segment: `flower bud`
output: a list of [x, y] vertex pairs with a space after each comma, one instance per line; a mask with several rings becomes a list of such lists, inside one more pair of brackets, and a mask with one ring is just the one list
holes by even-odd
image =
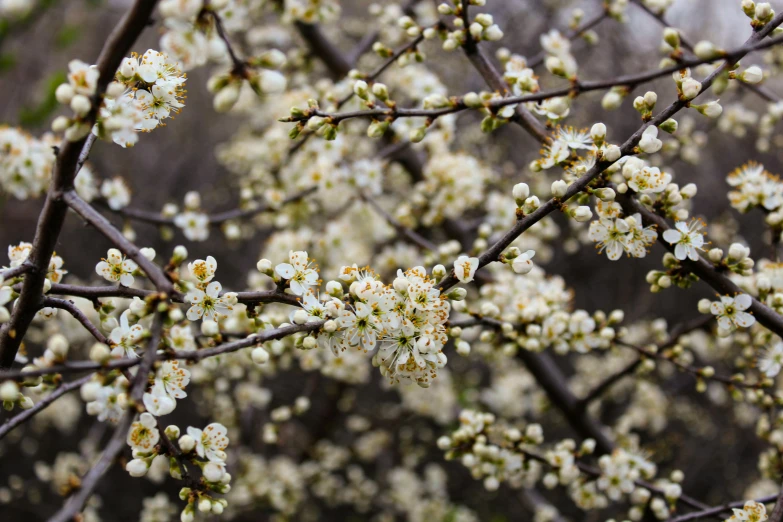
[[710, 42], [706, 40], [703, 40], [698, 42], [694, 48], [694, 53], [698, 58], [705, 59], [709, 59], [717, 57], [720, 54], [717, 48]]
[[141, 477], [145, 476], [148, 470], [148, 467], [144, 460], [138, 459], [133, 459], [126, 464], [126, 471], [133, 477]]
[[603, 142], [606, 136], [607, 129], [605, 124], [600, 122], [594, 124], [591, 128], [590, 134], [593, 141], [598, 145]]
[[293, 321], [295, 324], [299, 324], [299, 325], [307, 323], [309, 316], [305, 310], [301, 309], [294, 312]]
[[671, 118], [668, 119], [659, 126], [660, 129], [670, 134], [672, 134], [676, 132], [678, 128], [678, 122]]
[[237, 82], [232, 82], [217, 92], [213, 100], [213, 107], [216, 112], [223, 113], [227, 112], [233, 108], [239, 98], [240, 92], [240, 86]]
[[620, 159], [622, 155], [621, 149], [615, 145], [611, 145], [604, 150], [603, 154], [603, 158], [607, 161], [613, 163]]
[[592, 219], [592, 212], [589, 206], [580, 206], [574, 211], [573, 215], [574, 219], [578, 222], [586, 222]]
[[92, 105], [89, 98], [81, 94], [77, 94], [73, 96], [70, 102], [70, 106], [73, 111], [79, 116], [85, 116], [90, 110]]
[[682, 83], [682, 94], [685, 99], [689, 100], [694, 98], [700, 94], [702, 88], [702, 84], [696, 80], [692, 78], [686, 78]]
[[201, 330], [202, 334], [209, 337], [213, 337], [219, 335], [219, 326], [217, 322], [210, 320], [203, 320], [201, 326]]
[[512, 192], [513, 198], [515, 199], [517, 206], [521, 206], [528, 197], [529, 195], [529, 188], [527, 184], [523, 183], [519, 183], [514, 186]]
[[180, 448], [183, 453], [190, 453], [196, 447], [196, 442], [191, 436], [186, 434], [178, 439], [178, 444]]
[[756, 84], [762, 81], [763, 77], [763, 72], [761, 68], [755, 65], [754, 65], [741, 72], [740, 79], [746, 83], [752, 84]]
[[258, 347], [253, 349], [251, 353], [251, 357], [254, 363], [258, 365], [264, 365], [269, 361], [270, 357], [268, 352], [262, 347]]
[[353, 91], [356, 95], [362, 99], [367, 100], [369, 96], [368, 85], [364, 80], [359, 80], [354, 83]]
[[663, 40], [670, 46], [675, 49], [679, 48], [680, 44], [680, 36], [678, 31], [668, 26], [663, 32]]
[[16, 382], [12, 381], [4, 381], [0, 387], [0, 401], [7, 401], [11, 402], [16, 401], [19, 395], [19, 387]]
[[553, 197], [558, 198], [562, 198], [566, 193], [568, 187], [567, 183], [563, 180], [557, 180], [552, 183], [551, 188], [552, 193]]
[[260, 272], [267, 275], [272, 275], [273, 269], [272, 262], [268, 259], [263, 258], [257, 262], [256, 268]]
[[55, 97], [59, 103], [65, 105], [69, 105], [75, 93], [73, 87], [67, 83], [63, 83], [58, 86], [55, 92]]

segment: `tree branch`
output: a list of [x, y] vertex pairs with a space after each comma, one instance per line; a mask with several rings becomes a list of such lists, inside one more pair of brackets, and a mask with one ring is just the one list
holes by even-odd
[[[505, 106], [541, 101], [557, 97], [569, 96], [574, 97], [579, 94], [599, 90], [604, 90], [619, 86], [630, 88], [671, 74], [684, 68], [726, 60], [733, 60], [744, 53], [768, 48], [783, 43], [783, 35], [750, 45], [746, 44], [722, 56], [709, 58], [697, 58], [682, 61], [676, 65], [632, 75], [627, 75], [605, 80], [583, 81], [576, 79], [567, 87], [516, 96], [509, 96], [486, 103], [482, 108], [495, 112]], [[345, 120], [359, 118], [395, 118], [424, 117], [434, 119], [444, 115], [458, 113], [469, 109], [462, 97], [454, 97], [451, 106], [433, 109], [394, 107], [384, 107], [344, 112], [331, 113], [315, 109], [302, 116], [285, 118], [280, 121], [295, 122], [307, 121], [314, 116], [327, 118], [333, 125]], [[539, 128], [535, 133], [531, 132], [542, 143], [549, 139], [548, 132], [536, 119]], [[489, 85], [503, 93], [508, 87], [500, 89], [496, 86], [505, 81], [499, 76]], [[487, 65], [491, 70], [484, 74], [491, 74], [492, 65]]]
[[[722, 273], [710, 262], [700, 257], [698, 261], [687, 259], [679, 263], [690, 272], [696, 275], [715, 290], [722, 295], [732, 295], [745, 292]], [[645, 225], [656, 225], [658, 234], [658, 242], [670, 251], [674, 250], [673, 246], [663, 239], [663, 232], [670, 229], [666, 219], [650, 210], [629, 194], [617, 194], [617, 200], [628, 215], [639, 213]], [[783, 337], [783, 316], [751, 296], [752, 302], [750, 309], [758, 322], [779, 336]]]
[[46, 297], [43, 302], [43, 306], [56, 308], [64, 310], [71, 314], [74, 318], [82, 324], [98, 342], [109, 345], [111, 343], [73, 302], [67, 300], [54, 298], [50, 297]]
[[[581, 24], [577, 27], [572, 29], [566, 33], [565, 37], [570, 41], [572, 41], [581, 36], [588, 31], [599, 24], [608, 17], [608, 11], [603, 5], [601, 11]], [[542, 64], [546, 58], [547, 55], [543, 50], [527, 61], [527, 67], [534, 68]]]
[[364, 192], [360, 192], [360, 197], [366, 202], [391, 226], [397, 231], [398, 236], [405, 239], [409, 242], [425, 250], [432, 252], [438, 252], [438, 246], [414, 231], [402, 224], [378, 204], [376, 200]]
[[[561, 199], [555, 198], [550, 199], [536, 210], [518, 220], [516, 225], [479, 257], [479, 269], [498, 260], [501, 253], [520, 235], [549, 214], [560, 207], [561, 202], [565, 202], [582, 191], [611, 164], [601, 157], [596, 162], [594, 166], [574, 183], [569, 186], [565, 194]], [[692, 100], [682, 100], [678, 99], [641, 127], [623, 143], [620, 149], [622, 156], [635, 154], [635, 147], [641, 139], [644, 131], [650, 126], [657, 126], [664, 122], [691, 103]], [[783, 14], [777, 14], [773, 20], [752, 35], [741, 49], [732, 53], [732, 61], [736, 62], [759, 41], [769, 34], [772, 30], [783, 22]], [[728, 60], [702, 81], [702, 89], [699, 95], [707, 91], [717, 77], [728, 67]], [[442, 293], [459, 282], [453, 271], [437, 285]], [[783, 329], [783, 318], [777, 317]]]
[[69, 207], [95, 228], [115, 245], [121, 251], [135, 262], [142, 269], [158, 290], [167, 294], [177, 294], [172, 282], [161, 268], [145, 257], [134, 243], [126, 239], [121, 232], [114, 227], [107, 219], [85, 201], [80, 198], [74, 190], [67, 190], [62, 197]]
[[88, 375], [79, 379], [61, 385], [44, 398], [42, 399], [31, 408], [20, 413], [4, 422], [0, 427], [0, 440], [17, 427], [21, 425], [46, 408], [59, 398], [68, 393], [79, 388], [88, 381], [92, 379], [92, 375]]
[[[63, 198], [63, 193], [71, 189], [79, 167], [80, 158], [85, 158], [93, 140], [86, 137], [76, 142], [65, 141], [59, 149], [53, 171], [51, 183], [39, 218], [31, 252], [28, 259], [34, 268], [25, 276], [22, 290], [9, 321], [0, 331], [0, 368], [9, 368], [14, 361], [20, 345], [40, 305], [47, 268], [62, 228], [68, 207]], [[156, 0], [137, 0], [108, 38], [97, 60], [98, 77], [93, 107], [84, 120], [89, 125], [95, 122], [100, 105], [99, 101], [123, 59], [138, 36], [144, 30], [156, 4]]]

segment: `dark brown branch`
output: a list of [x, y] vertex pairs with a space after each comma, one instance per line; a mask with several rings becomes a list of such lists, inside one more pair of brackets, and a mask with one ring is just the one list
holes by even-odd
[[103, 216], [88, 203], [81, 199], [74, 190], [68, 190], [62, 196], [67, 205], [114, 244], [117, 248], [134, 261], [160, 291], [170, 295], [176, 293], [172, 282], [161, 268], [145, 257], [134, 243], [130, 241]]
[[47, 375], [107, 371], [118, 369], [120, 370], [136, 366], [141, 362], [141, 358], [123, 358], [109, 361], [105, 364], [86, 360], [80, 361], [67, 362], [63, 364], [47, 367], [43, 367], [30, 370], [10, 370], [0, 371], [0, 381], [5, 380], [11, 380], [22, 381], [29, 378]]
[[[174, 218], [162, 214], [158, 212], [128, 207], [116, 210], [112, 209], [104, 202], [99, 200], [95, 202], [104, 209], [129, 219], [161, 226], [174, 226]], [[266, 204], [261, 204], [253, 207], [233, 209], [208, 215], [209, 224], [213, 226], [218, 226], [228, 221], [235, 220], [248, 219], [263, 213], [279, 211], [280, 206], [273, 206]], [[286, 198], [280, 203], [283, 205], [298, 202], [316, 191], [318, 187], [310, 187]]]
[[[485, 107], [492, 111], [511, 105], [541, 101], [557, 97], [576, 95], [597, 90], [604, 90], [619, 86], [630, 88], [671, 74], [684, 68], [728, 59], [732, 60], [740, 54], [771, 47], [783, 43], [783, 35], [750, 45], [745, 45], [722, 56], [702, 59], [696, 58], [682, 62], [672, 66], [632, 75], [620, 76], [612, 79], [587, 81], [574, 80], [570, 86], [535, 93], [506, 97], [488, 102]], [[332, 123], [337, 124], [344, 120], [359, 118], [399, 118], [418, 117], [435, 118], [468, 110], [462, 97], [456, 97], [452, 106], [434, 109], [396, 107], [390, 108], [378, 108], [332, 113], [314, 110], [304, 116], [287, 118], [282, 121], [294, 122], [305, 121], [314, 116], [326, 118]], [[548, 132], [539, 121], [535, 120], [541, 128], [533, 135], [542, 143], [549, 139]], [[480, 67], [485, 67], [483, 75], [499, 74], [490, 64], [482, 62]], [[496, 91], [505, 92], [496, 86], [504, 80], [498, 76], [490, 84]]]
[[630, 364], [618, 371], [610, 375], [588, 393], [585, 397], [580, 400], [580, 407], [585, 410], [590, 404], [599, 399], [610, 389], [621, 380], [635, 372], [642, 362], [643, 358], [638, 358]]
[[7, 269], [1, 272], [0, 273], [0, 278], [5, 280], [9, 280], [14, 278], [25, 274], [30, 271], [34, 269], [33, 265], [27, 262], [25, 262], [20, 265], [16, 267]]
[[[48, 295], [61, 295], [85, 298], [94, 301], [101, 298], [116, 297], [131, 299], [135, 297], [143, 299], [159, 295], [157, 291], [123, 287], [124, 286], [107, 286], [95, 287], [60, 284], [53, 284]], [[277, 290], [269, 290], [267, 291], [253, 291], [235, 292], [238, 301], [246, 304], [279, 303], [295, 306], [300, 306], [300, 301], [298, 297], [292, 294], [287, 294]], [[183, 303], [185, 297], [179, 293], [171, 296], [172, 301]], [[56, 303], [48, 306], [59, 307]], [[224, 291], [221, 295], [228, 293]]]
[[93, 375], [89, 375], [61, 385], [44, 398], [42, 399], [31, 408], [22, 412], [15, 416], [9, 419], [0, 426], [0, 441], [14, 429], [27, 421], [50, 405], [60, 397], [70, 392], [79, 388], [91, 379]]
[[294, 23], [299, 33], [304, 40], [313, 55], [317, 56], [326, 66], [328, 73], [333, 80], [338, 80], [348, 75], [352, 68], [352, 64], [327, 38], [323, 33], [318, 25], [301, 22]]
[[[221, 344], [211, 348], [189, 351], [176, 351], [172, 353], [159, 355], [156, 360], [185, 360], [198, 361], [215, 356], [234, 352], [247, 347], [256, 346], [268, 341], [281, 339], [299, 332], [314, 332], [319, 330], [323, 324], [323, 320], [300, 325], [293, 325], [262, 331], [257, 334], [239, 340]], [[104, 364], [88, 361], [77, 361], [55, 366], [30, 370], [11, 370], [0, 372], [0, 381], [7, 380], [15, 380], [20, 381], [28, 378], [46, 375], [102, 371], [118, 369], [123, 370], [141, 364], [144, 360], [140, 358], [124, 358], [112, 360]]]
[[173, 359], [198, 361], [211, 357], [234, 352], [247, 347], [256, 346], [268, 341], [281, 339], [296, 333], [303, 332], [316, 332], [322, 327], [325, 321], [320, 321], [299, 325], [292, 325], [275, 329], [261, 331], [257, 334], [240, 340], [222, 344], [213, 348], [191, 351], [175, 351], [170, 358]]
[[[74, 179], [78, 171], [80, 158], [85, 158], [93, 140], [86, 137], [74, 142], [65, 141], [59, 149], [53, 170], [52, 179], [38, 222], [29, 261], [34, 268], [26, 275], [20, 296], [16, 303], [9, 322], [0, 331], [0, 368], [9, 368], [14, 361], [20, 345], [41, 303], [45, 278], [50, 260], [61, 231], [68, 208], [62, 194], [72, 188]], [[95, 122], [100, 105], [100, 99], [114, 75], [122, 60], [128, 53], [132, 44], [144, 29], [156, 4], [156, 0], [137, 0], [108, 38], [97, 61], [98, 77], [92, 111], [83, 119], [88, 126]]]

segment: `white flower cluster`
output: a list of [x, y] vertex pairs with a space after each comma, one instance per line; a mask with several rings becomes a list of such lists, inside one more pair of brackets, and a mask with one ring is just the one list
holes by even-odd
[[423, 211], [421, 219], [426, 226], [441, 222], [445, 218], [458, 218], [467, 210], [477, 206], [483, 201], [486, 186], [494, 177], [492, 170], [481, 164], [472, 156], [460, 153], [434, 156], [424, 167], [424, 180], [416, 185], [412, 197], [413, 203]]
[[[356, 265], [343, 267], [338, 281], [330, 281], [326, 286], [327, 296], [318, 297], [317, 288], [320, 284], [317, 271], [304, 251], [290, 251], [288, 263], [280, 263], [272, 270], [272, 263], [264, 258], [257, 265], [261, 272], [286, 282], [289, 292], [302, 297], [302, 309], [291, 314], [291, 321], [296, 324], [325, 321], [322, 332], [301, 341], [304, 348], [311, 349], [317, 346], [331, 350], [336, 358], [345, 350], [377, 351], [373, 357], [373, 363], [391, 381], [410, 380], [426, 388], [436, 376], [438, 369], [445, 367], [447, 359], [442, 350], [447, 340], [445, 325], [449, 315], [450, 304], [436, 287], [437, 280], [427, 274], [422, 266], [398, 273], [392, 285], [385, 285], [370, 269], [360, 270]], [[269, 356], [262, 357], [263, 348], [257, 348], [253, 358], [264, 363]], [[348, 295], [344, 296], [343, 284], [348, 285]], [[443, 269], [440, 276], [446, 275]]]
[[[587, 438], [579, 448], [573, 440], [566, 439], [555, 444], [552, 448], [542, 452], [540, 447], [544, 441], [543, 430], [539, 424], [529, 424], [521, 428], [498, 419], [492, 414], [464, 409], [460, 414], [460, 427], [449, 435], [440, 437], [437, 442], [439, 448], [446, 451], [446, 459], [459, 458], [462, 464], [469, 469], [474, 478], [482, 479], [486, 490], [495, 491], [503, 482], [514, 488], [532, 487], [540, 481], [550, 490], [560, 485], [567, 487], [574, 502], [583, 510], [602, 509], [611, 501], [630, 500], [632, 506], [629, 512], [629, 519], [638, 520], [647, 504], [660, 520], [669, 515], [666, 501], [660, 497], [653, 498], [650, 490], [640, 485], [639, 480], [651, 480], [658, 473], [655, 465], [637, 453], [621, 449], [598, 458], [598, 470], [583, 466], [582, 459], [594, 453], [595, 441]], [[676, 482], [661, 481], [666, 500], [674, 500], [680, 496], [681, 488]]]
[[191, 305], [186, 314], [187, 318], [192, 321], [200, 320], [218, 322], [226, 317], [236, 303], [236, 294], [231, 292], [222, 294], [222, 286], [218, 281], [213, 281], [217, 267], [217, 262], [212, 256], [208, 256], [206, 260], [196, 260], [188, 265], [189, 272], [196, 279], [196, 284], [187, 294], [185, 298]]
[[55, 156], [52, 148], [56, 143], [53, 137], [47, 134], [40, 139], [35, 138], [18, 129], [0, 125], [0, 189], [20, 200], [37, 197], [43, 193], [48, 187], [52, 172]]
[[[518, 348], [537, 352], [550, 348], [559, 353], [577, 352], [586, 353], [592, 350], [608, 348], [616, 335], [615, 326], [624, 319], [621, 310], [608, 315], [602, 312], [590, 314], [583, 310], [571, 310], [571, 293], [565, 286], [563, 279], [557, 276], [548, 276], [540, 269], [534, 269], [525, 277], [519, 277], [510, 271], [499, 270], [494, 273], [495, 281], [481, 287], [481, 299], [476, 310], [481, 316], [502, 321], [500, 332], [503, 338], [514, 342], [513, 350]], [[486, 342], [494, 340], [496, 336], [492, 331], [485, 331], [479, 341]], [[454, 311], [463, 311], [464, 302], [457, 302]]]
[[183, 88], [185, 78], [177, 65], [170, 63], [166, 54], [150, 49], [141, 56], [134, 53], [123, 61], [113, 80], [107, 87], [106, 96], [98, 110], [94, 126], [90, 127], [86, 118], [92, 111], [99, 73], [98, 69], [76, 59], [69, 63], [68, 83], [60, 84], [55, 94], [59, 103], [70, 106], [75, 117], [60, 116], [53, 121], [52, 128], [55, 132], [64, 132], [67, 140], [74, 141], [81, 139], [91, 131], [101, 138], [113, 141], [123, 147], [134, 146], [138, 140], [137, 132], [148, 132], [160, 125], [163, 120], [173, 117], [184, 105], [182, 101], [185, 92]]
[[747, 212], [754, 208], [762, 208], [769, 213], [766, 221], [772, 225], [777, 225], [783, 222], [783, 213], [780, 209], [783, 204], [783, 185], [778, 177], [765, 170], [763, 165], [755, 162], [749, 162], [729, 173], [726, 179], [728, 184], [733, 188], [728, 194], [729, 201], [734, 208], [741, 212]]
[[599, 253], [605, 252], [609, 260], [618, 260], [625, 253], [632, 257], [641, 258], [645, 257], [649, 247], [657, 240], [657, 233], [654, 226], [643, 227], [641, 216], [637, 214], [623, 218], [616, 215], [617, 210], [606, 206], [597, 206], [599, 219], [590, 223], [588, 238], [595, 242]]
[[542, 47], [546, 53], [545, 66], [552, 74], [566, 78], [575, 78], [577, 74], [578, 68], [577, 62], [571, 52], [571, 43], [569, 39], [565, 37], [556, 29], [552, 29], [548, 33], [542, 34], [540, 38]]

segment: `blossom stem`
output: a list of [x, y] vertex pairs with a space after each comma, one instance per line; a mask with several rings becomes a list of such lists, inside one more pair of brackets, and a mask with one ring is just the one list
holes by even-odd
[[71, 314], [98, 342], [109, 345], [109, 341], [87, 317], [73, 302], [68, 300], [49, 297], [46, 297], [43, 302], [43, 306], [56, 308], [64, 310]]

